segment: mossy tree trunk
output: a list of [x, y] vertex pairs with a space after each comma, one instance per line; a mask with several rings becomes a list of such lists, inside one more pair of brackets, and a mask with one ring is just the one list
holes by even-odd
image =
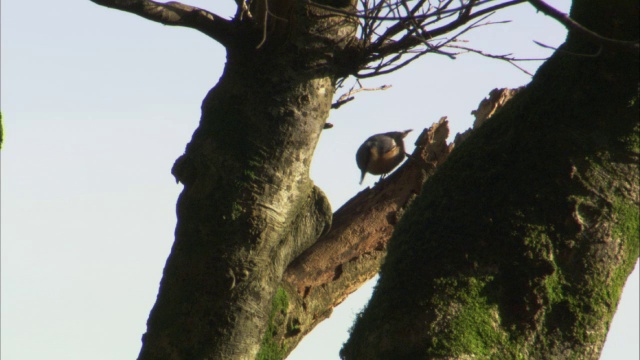
[[[265, 329], [269, 321], [272, 300], [285, 267], [330, 227], [332, 212], [326, 197], [309, 179], [309, 167], [315, 147], [330, 110], [338, 71], [331, 56], [334, 49], [344, 46], [353, 36], [354, 26], [343, 17], [320, 16], [296, 3], [270, 1], [270, 14], [279, 17], [263, 26], [269, 37], [261, 40], [262, 27], [236, 27], [236, 38], [225, 39], [227, 62], [221, 79], [203, 100], [201, 121], [183, 155], [175, 163], [172, 172], [184, 187], [177, 204], [177, 223], [174, 245], [165, 267], [157, 300], [150, 314], [139, 359], [254, 359], [259, 350]], [[256, 8], [254, 14], [264, 11]]]
[[[421, 194], [405, 214], [390, 241], [380, 281], [367, 308], [358, 319], [340, 355], [346, 359], [598, 359], [625, 281], [639, 255], [639, 192], [640, 128], [638, 106], [638, 53], [614, 47], [598, 45], [570, 32], [566, 43], [540, 68], [532, 83], [453, 152], [446, 163], [426, 183]], [[571, 17], [604, 37], [626, 40], [637, 40], [639, 5], [637, 1], [603, 1], [575, 0]]]
[[[194, 28], [226, 46], [228, 59], [223, 76], [203, 101], [201, 122], [184, 154], [174, 163], [173, 174], [185, 186], [177, 205], [176, 239], [166, 265], [157, 301], [150, 315], [139, 359], [245, 359], [282, 357], [349, 292], [373, 275], [384, 255], [387, 237], [432, 168], [421, 166], [439, 164], [444, 157], [421, 156], [405, 179], [401, 172], [352, 202], [374, 210], [353, 215], [378, 219], [379, 234], [367, 233], [365, 222], [341, 213], [332, 236], [327, 233], [331, 223], [331, 211], [324, 195], [308, 178], [310, 159], [327, 117], [337, 81], [350, 75], [375, 76], [392, 71], [429, 52], [437, 53], [454, 39], [438, 40], [443, 35], [500, 8], [517, 4], [519, 0], [492, 3], [470, 1], [457, 8], [435, 7], [424, 1], [410, 9], [404, 2], [373, 2], [360, 21], [362, 33], [357, 40], [353, 0], [327, 0], [311, 3], [287, 0], [237, 0], [238, 12], [231, 21], [199, 8], [175, 2], [162, 3], [149, 0], [90, 0], [101, 5], [127, 11], [164, 24]], [[615, 57], [608, 48], [601, 58], [576, 60], [570, 57], [554, 59], [568, 70], [555, 75], [581, 91], [569, 99], [564, 88], [539, 74], [537, 82], [566, 97], [555, 99], [573, 118], [551, 124], [564, 130], [582, 121], [590, 125], [568, 133], [555, 131], [534, 114], [546, 108], [538, 106], [526, 110], [528, 128], [489, 130], [487, 145], [469, 144], [457, 157], [470, 159], [448, 169], [452, 187], [474, 178], [478, 186], [458, 192], [439, 190], [421, 197], [428, 219], [435, 211], [451, 221], [436, 220], [446, 229], [459, 230], [461, 209], [489, 209], [488, 213], [479, 212], [468, 225], [483, 241], [450, 237], [452, 248], [465, 251], [452, 253], [451, 267], [436, 264], [431, 270], [440, 275], [457, 268], [454, 276], [420, 278], [428, 284], [443, 284], [435, 302], [456, 299], [454, 289], [444, 286], [453, 281], [473, 290], [455, 309], [465, 310], [462, 320], [476, 314], [465, 309], [466, 299], [473, 309], [495, 308], [494, 302], [484, 303], [472, 296], [491, 289], [491, 301], [498, 301], [505, 325], [520, 343], [536, 343], [535, 330], [542, 314], [556, 322], [562, 334], [566, 333], [558, 314], [568, 314], [582, 322], [584, 294], [574, 298], [572, 290], [586, 288], [579, 282], [604, 278], [583, 259], [632, 253], [613, 259], [628, 265], [636, 253], [621, 242], [616, 254], [598, 231], [608, 231], [612, 239], [625, 239], [625, 231], [632, 231], [614, 210], [621, 209], [632, 219], [634, 210], [619, 192], [638, 193], [633, 181], [635, 167], [625, 174], [624, 159], [637, 159], [637, 140], [632, 150], [618, 151], [625, 144], [618, 135], [629, 135], [628, 113], [638, 107], [620, 108], [618, 103], [629, 93], [628, 83], [637, 81], [637, 72], [622, 82], [617, 62], [634, 62]], [[626, 270], [611, 260], [609, 281], [618, 281], [604, 299], [614, 305]], [[597, 112], [586, 115], [600, 83], [613, 88], [599, 94], [615, 100], [599, 106]], [[512, 170], [512, 157], [538, 151], [545, 161], [528, 158]], [[395, 352], [387, 346], [392, 337], [386, 334], [370, 349]], [[528, 287], [519, 280], [544, 278], [531, 296]], [[430, 154], [448, 154], [442, 134]], [[564, 311], [542, 312], [541, 298]], [[425, 242], [416, 254], [431, 255], [433, 242]], [[376, 21], [395, 20], [380, 34]], [[511, 185], [537, 178], [526, 171], [535, 172], [539, 180], [518, 188]], [[394, 271], [414, 271], [412, 259]], [[403, 289], [404, 283], [386, 280], [387, 287]], [[469, 337], [471, 346], [489, 347], [482, 341]], [[498, 156], [483, 168], [488, 151]], [[282, 314], [302, 311], [280, 324]], [[576, 73], [592, 66], [592, 78]], [[398, 249], [388, 264], [393, 264], [404, 254]], [[423, 234], [419, 220], [409, 232]], [[537, 210], [546, 198], [557, 204]], [[447, 338], [434, 348], [438, 350], [454, 341]], [[540, 295], [542, 287], [550, 289], [549, 300]], [[512, 263], [497, 257], [506, 253], [513, 256]], [[379, 14], [384, 9], [392, 9], [388, 20]], [[609, 181], [612, 187], [600, 190], [601, 181]], [[592, 51], [588, 48], [574, 45], [572, 51]], [[574, 269], [580, 264], [587, 270], [587, 276]], [[369, 206], [376, 198], [385, 200], [376, 207]], [[438, 189], [438, 179], [424, 189]], [[596, 216], [612, 218], [602, 223], [594, 220]], [[436, 211], [427, 204], [439, 199]], [[404, 348], [405, 337], [393, 341]], [[581, 107], [580, 117], [568, 110]], [[544, 239], [541, 246], [529, 233]], [[598, 239], [602, 251], [588, 239]], [[488, 191], [494, 179], [496, 194]], [[510, 208], [516, 215], [501, 216]], [[608, 115], [614, 117], [612, 124], [605, 124]], [[613, 177], [617, 170], [628, 178]], [[422, 333], [412, 332], [417, 343]], [[541, 176], [554, 173], [553, 181]], [[496, 334], [481, 332], [491, 340]], [[589, 22], [598, 31], [606, 28]], [[532, 127], [538, 139], [529, 136]], [[345, 223], [361, 230], [355, 233]], [[570, 250], [560, 253], [560, 244]], [[604, 34], [625, 37], [618, 32]], [[451, 335], [460, 329], [451, 326]], [[517, 144], [521, 151], [511, 153]]]

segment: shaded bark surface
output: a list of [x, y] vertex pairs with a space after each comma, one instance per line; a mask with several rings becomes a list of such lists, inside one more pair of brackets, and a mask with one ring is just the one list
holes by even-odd
[[290, 301], [282, 323], [276, 330], [276, 340], [286, 349], [286, 353], [290, 352], [304, 336], [322, 321], [331, 315], [333, 308], [339, 304], [349, 295], [377, 273], [386, 253], [386, 246], [395, 226], [407, 207], [419, 192], [423, 183], [446, 158], [450, 152], [446, 140], [449, 132], [447, 122], [444, 118], [421, 134], [414, 152], [409, 160], [390, 176], [380, 182], [374, 187], [363, 190], [334, 213], [332, 229], [291, 263], [284, 273], [281, 285], [286, 291]]
[[[328, 113], [337, 80], [368, 68], [370, 77], [407, 65], [402, 59], [413, 48], [498, 8], [518, 4], [519, 0], [472, 11], [474, 1], [458, 9], [452, 20], [417, 36], [415, 18], [401, 19], [380, 36], [357, 42], [352, 1], [319, 0], [320, 6], [286, 0], [237, 1], [239, 13], [230, 21], [204, 10], [175, 2], [160, 3], [148, 0], [91, 0], [95, 3], [130, 12], [164, 24], [192, 27], [224, 45], [228, 51], [225, 73], [203, 102], [201, 122], [183, 156], [176, 161], [172, 172], [185, 187], [178, 201], [176, 239], [164, 271], [158, 299], [150, 315], [139, 359], [245, 359], [282, 357], [340, 301], [376, 272], [385, 255], [386, 240], [425, 179], [444, 158], [435, 159], [416, 154], [400, 172], [375, 188], [363, 192], [337, 212], [330, 234], [331, 210], [325, 196], [308, 178], [309, 162]], [[529, 127], [492, 126], [492, 135], [461, 149], [468, 159], [450, 167], [454, 181], [421, 198], [426, 218], [437, 222], [427, 230], [445, 237], [445, 247], [456, 251], [453, 257], [429, 241], [419, 244], [420, 251], [406, 250], [416, 259], [384, 273], [387, 278], [412, 276], [429, 255], [452, 263], [433, 266], [433, 275], [416, 282], [427, 295], [435, 288], [439, 304], [454, 304], [452, 313], [436, 313], [435, 330], [449, 337], [430, 348], [445, 352], [457, 341], [466, 344], [457, 352], [486, 355], [487, 344], [510, 335], [528, 355], [541, 347], [525, 347], [542, 341], [547, 348], [561, 348], [537, 338], [539, 323], [556, 324], [559, 334], [579, 338], [580, 331], [563, 324], [589, 321], [577, 317], [592, 310], [584, 299], [595, 295], [587, 290], [578, 297], [568, 290], [584, 289], [579, 283], [604, 279], [585, 259], [606, 260], [618, 253], [605, 281], [621, 281], [625, 273], [614, 266], [628, 264], [628, 243], [620, 242], [616, 253], [605, 239], [622, 238], [637, 228], [624, 226], [619, 214], [634, 218], [625, 199], [638, 193], [633, 184], [636, 169], [624, 162], [637, 157], [637, 145], [626, 153], [614, 147], [628, 130], [628, 112], [616, 111], [621, 94], [627, 97], [628, 83], [618, 83], [629, 63], [614, 61], [609, 48], [595, 63], [559, 57], [559, 84], [572, 83], [570, 90], [538, 75], [539, 87], [557, 86], [559, 95], [576, 90], [575, 98], [554, 103], [556, 107], [570, 102], [591, 112], [588, 117], [567, 112], [557, 115], [551, 105], [517, 110]], [[479, 340], [458, 329], [480, 329], [451, 319], [486, 319], [464, 311], [470, 304], [480, 309], [489, 308], [502, 323], [485, 322], [492, 328], [506, 327], [498, 338], [485, 331]], [[374, 353], [399, 355], [390, 346], [389, 329], [397, 325], [384, 323], [386, 334], [367, 338], [381, 348], [369, 347]], [[606, 94], [615, 101], [594, 109], [593, 95], [601, 85], [615, 88]], [[468, 243], [459, 238], [459, 220], [467, 210], [477, 214], [467, 225]], [[410, 355], [404, 336], [412, 325], [399, 322], [396, 341]], [[413, 238], [424, 233], [424, 219], [414, 216], [414, 227], [406, 232]], [[470, 298], [458, 299], [450, 286], [451, 274], [467, 276], [453, 282]], [[397, 298], [408, 283], [385, 280]], [[616, 16], [618, 29], [605, 35], [614, 37], [627, 30], [626, 20]], [[578, 41], [570, 47], [573, 52], [589, 52], [595, 49]], [[616, 286], [611, 294], [596, 294], [608, 304], [617, 302]], [[401, 245], [388, 263], [405, 262]], [[617, 4], [597, 9], [607, 16], [614, 16]], [[603, 29], [575, 10], [578, 18], [598, 31]], [[543, 148], [538, 163], [521, 160]], [[438, 149], [445, 158], [451, 148], [436, 140]], [[417, 331], [407, 338], [421, 344], [423, 334]], [[616, 129], [602, 127], [609, 117], [615, 118]], [[439, 50], [428, 45], [413, 58]], [[515, 163], [515, 177], [501, 177]], [[554, 127], [537, 120], [550, 114]], [[591, 127], [579, 127], [575, 123], [595, 120]], [[536, 206], [554, 198], [539, 213]], [[544, 312], [548, 303], [561, 310]], [[474, 299], [489, 296], [490, 305]], [[449, 189], [464, 189], [452, 198]], [[562, 154], [561, 162], [545, 161]], [[584, 78], [580, 71], [598, 75]], [[475, 179], [488, 168], [489, 175]], [[612, 176], [626, 171], [626, 178]], [[577, 319], [563, 319], [567, 312]], [[543, 195], [530, 189], [546, 189]], [[408, 305], [415, 300], [399, 298]], [[601, 241], [592, 246], [590, 239]]]
[[[638, 224], [640, 132], [638, 105], [638, 58], [636, 53], [599, 46], [570, 33], [566, 44], [538, 71], [532, 83], [468, 139], [430, 179], [396, 228], [371, 302], [357, 322], [340, 355], [346, 359], [488, 358], [495, 359], [597, 359], [626, 279], [638, 257]], [[608, 2], [576, 1], [572, 10], [573, 18], [601, 35], [630, 41], [638, 36], [638, 2], [626, 1]]]
[[330, 227], [332, 213], [326, 197], [309, 178], [309, 167], [313, 152], [331, 106], [336, 76], [329, 49], [339, 48], [352, 34], [352, 26], [342, 18], [316, 17], [300, 9], [273, 1], [271, 11], [289, 20], [268, 24], [269, 42], [262, 42], [262, 50], [255, 51], [261, 34], [252, 29], [228, 46], [227, 61], [223, 76], [203, 101], [201, 121], [183, 155], [176, 161], [172, 172], [184, 187], [177, 204], [176, 239], [165, 267], [157, 301], [150, 315], [139, 359], [254, 359], [270, 316], [271, 302], [285, 267]]
[[267, 336], [272, 347], [276, 348], [277, 357], [283, 357], [290, 353], [305, 335], [331, 315], [333, 308], [363, 284], [377, 274], [386, 254], [387, 244], [395, 226], [429, 177], [446, 161], [452, 151], [518, 92], [520, 89], [493, 89], [488, 98], [482, 101], [474, 113], [476, 117], [473, 128], [457, 135], [453, 143], [447, 144], [449, 133], [448, 122], [445, 116], [421, 133], [415, 144], [416, 148], [407, 161], [390, 176], [375, 185], [360, 192], [334, 213], [332, 229], [298, 257], [287, 267], [280, 285], [280, 295], [274, 303]]

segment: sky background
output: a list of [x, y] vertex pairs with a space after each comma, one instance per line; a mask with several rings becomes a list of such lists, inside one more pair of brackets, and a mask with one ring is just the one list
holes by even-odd
[[[198, 123], [201, 100], [222, 74], [225, 59], [224, 48], [194, 30], [168, 27], [129, 14], [98, 6], [87, 0], [3, 0], [1, 6], [1, 109], [4, 119], [5, 141], [1, 154], [1, 356], [2, 360], [79, 359], [132, 359], [137, 357], [149, 312], [155, 300], [164, 264], [172, 245], [175, 222], [175, 203], [182, 186], [176, 184], [169, 171], [175, 159], [181, 155]], [[466, 54], [455, 61], [431, 54], [398, 73], [362, 82], [365, 87], [393, 85], [388, 91], [359, 93], [355, 101], [330, 114], [333, 129], [322, 132], [310, 177], [327, 193], [334, 210], [366, 186], [372, 186], [378, 177], [368, 176], [361, 187], [355, 160], [356, 148], [371, 134], [394, 130], [414, 129], [407, 139], [408, 152], [420, 131], [445, 115], [449, 117], [452, 134], [466, 130], [474, 122], [470, 113], [493, 88], [524, 86], [531, 78], [507, 63]], [[465, 37], [475, 48], [527, 58], [550, 56], [550, 51], [533, 44], [532, 39], [557, 47], [565, 38], [564, 29], [526, 4], [498, 13], [493, 20], [514, 20], [511, 24], [483, 28]], [[323, 323], [297, 347], [289, 360], [335, 360], [354, 316], [368, 300], [375, 281], [371, 281], [336, 309], [332, 317]], [[603, 352], [602, 360], [638, 360], [638, 268], [629, 280]], [[187, 2], [230, 17], [234, 10], [232, 0], [218, 2], [201, 0]], [[568, 0], [548, 2], [567, 12]], [[538, 62], [523, 64], [535, 72]]]

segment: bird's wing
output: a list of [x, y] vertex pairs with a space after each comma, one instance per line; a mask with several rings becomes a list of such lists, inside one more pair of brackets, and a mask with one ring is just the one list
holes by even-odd
[[361, 145], [357, 152], [356, 157], [356, 161], [359, 169], [363, 170], [361, 171], [366, 171], [371, 155], [370, 149], [368, 147], [366, 142], [362, 145]]
[[386, 136], [382, 136], [378, 139], [377, 146], [378, 153], [380, 157], [386, 157], [395, 155], [397, 152], [398, 146], [396, 142], [392, 137]]

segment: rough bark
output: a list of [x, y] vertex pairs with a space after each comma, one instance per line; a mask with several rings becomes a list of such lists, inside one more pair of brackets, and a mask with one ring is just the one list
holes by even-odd
[[[290, 266], [282, 279], [286, 267], [330, 228], [331, 211], [325, 197], [308, 177], [309, 163], [320, 132], [328, 115], [336, 81], [349, 75], [375, 76], [392, 71], [429, 52], [437, 53], [447, 42], [435, 45], [423, 43], [496, 10], [523, 1], [508, 1], [493, 6], [474, 8], [476, 1], [460, 6], [458, 15], [439, 23], [422, 20], [420, 32], [413, 17], [399, 19], [383, 35], [364, 41], [354, 39], [356, 24], [351, 16], [355, 1], [325, 0], [310, 3], [285, 0], [237, 1], [238, 12], [233, 20], [226, 20], [208, 11], [175, 2], [162, 3], [149, 0], [91, 0], [101, 5], [130, 12], [160, 23], [193, 28], [222, 43], [228, 50], [228, 62], [219, 83], [203, 101], [201, 122], [183, 156], [176, 161], [173, 173], [185, 186], [177, 205], [176, 240], [166, 265], [157, 301], [150, 315], [139, 359], [244, 359], [282, 357], [345, 296], [375, 272], [384, 255], [385, 242], [425, 175], [433, 170], [415, 155], [413, 161], [421, 166], [412, 180], [397, 187], [383, 186], [364, 192], [336, 215], [335, 230]], [[425, 44], [411, 60], [404, 61], [402, 56], [421, 44]], [[367, 221], [359, 211], [376, 203]], [[300, 310], [300, 314], [281, 320], [292, 308]], [[380, 225], [379, 230], [369, 233], [365, 228], [373, 223]], [[346, 226], [352, 214], [360, 214], [360, 220]], [[337, 244], [348, 239], [353, 248]], [[440, 18], [437, 12], [425, 16]]]
[[446, 160], [451, 152], [521, 89], [493, 89], [488, 98], [482, 101], [474, 113], [476, 117], [473, 128], [462, 134], [457, 134], [453, 143], [447, 144], [449, 129], [446, 117], [424, 130], [416, 142], [416, 148], [407, 161], [390, 176], [379, 182], [372, 188], [368, 188], [360, 192], [334, 213], [332, 229], [298, 257], [287, 267], [279, 288], [279, 294], [274, 301], [268, 330], [263, 346], [269, 348], [275, 358], [282, 358], [289, 354], [301, 340], [321, 322], [330, 316], [334, 307], [338, 305], [350, 294], [378, 273], [380, 266], [386, 256], [387, 243], [396, 225], [414, 198], [418, 195], [423, 184]]
[[[251, 29], [228, 48], [226, 65], [223, 76], [203, 101], [201, 121], [183, 155], [175, 163], [172, 174], [185, 185], [177, 204], [176, 239], [165, 267], [157, 301], [150, 315], [139, 359], [254, 359], [269, 319], [272, 299], [285, 267], [331, 226], [331, 209], [325, 196], [309, 178], [309, 165], [319, 136], [329, 112], [334, 91], [335, 71], [331, 70], [328, 48], [340, 47], [352, 35], [353, 26], [341, 18], [337, 22], [330, 17], [319, 18], [308, 14], [302, 5], [289, 15], [287, 25], [269, 27], [269, 42], [256, 51], [262, 32]], [[285, 16], [273, 7], [278, 2], [272, 2], [271, 12]], [[305, 19], [295, 17], [296, 11], [305, 13]]]
[[331, 314], [334, 307], [341, 303], [345, 298], [377, 273], [386, 253], [386, 245], [395, 225], [418, 192], [426, 178], [445, 160], [450, 148], [445, 144], [448, 133], [447, 121], [443, 118], [431, 128], [423, 132], [418, 141], [416, 149], [409, 160], [395, 172], [372, 188], [367, 188], [358, 194], [334, 213], [332, 229], [294, 261], [285, 271], [281, 285], [286, 291], [289, 302], [288, 310], [282, 313], [281, 326], [275, 328], [274, 340], [289, 353], [299, 341], [317, 325]]
[[[531, 83], [486, 124], [468, 138], [427, 183], [395, 229], [373, 298], [358, 320], [340, 355], [346, 359], [457, 359], [478, 358], [505, 359], [598, 359], [624, 283], [638, 257], [640, 127], [638, 107], [638, 54], [609, 46], [600, 46], [571, 32], [566, 43], [541, 67]], [[575, 0], [571, 16], [589, 29], [609, 38], [632, 41], [637, 37], [639, 4], [635, 1], [600, 2]]]

